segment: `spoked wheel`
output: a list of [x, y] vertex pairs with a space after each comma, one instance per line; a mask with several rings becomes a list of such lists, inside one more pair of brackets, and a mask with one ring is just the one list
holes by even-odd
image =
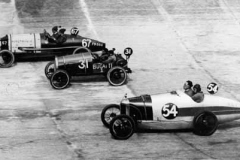
[[119, 66], [116, 66], [112, 68], [108, 71], [107, 76], [107, 78], [110, 84], [114, 86], [119, 86], [125, 83], [127, 79], [127, 74], [124, 68], [123, 68]]
[[7, 50], [3, 50], [1, 51], [0, 52], [0, 68], [7, 68], [12, 66], [15, 60], [15, 57], [13, 53]]
[[105, 106], [102, 111], [101, 115], [101, 119], [104, 125], [109, 128], [110, 123], [112, 119], [118, 115], [120, 115], [120, 106], [116, 104], [111, 104], [106, 106]]
[[209, 136], [213, 134], [216, 130], [218, 126], [218, 121], [216, 115], [211, 112], [204, 112], [202, 113], [201, 113], [195, 117], [193, 122], [194, 130], [193, 132], [198, 135], [203, 136]]
[[50, 79], [54, 72], [54, 62], [52, 61], [48, 63], [45, 68], [45, 74], [48, 79]]
[[131, 137], [133, 134], [135, 130], [135, 125], [134, 121], [130, 116], [126, 115], [119, 115], [112, 119], [112, 120], [109, 127], [111, 135], [116, 139], [123, 140], [125, 140]]
[[54, 72], [50, 80], [50, 82], [53, 88], [58, 89], [63, 89], [67, 87], [70, 81], [70, 78], [67, 72], [63, 70], [58, 70]]
[[85, 52], [88, 52], [90, 55], [91, 51], [87, 48], [83, 47], [80, 47], [76, 48], [73, 52], [73, 54], [77, 54]]

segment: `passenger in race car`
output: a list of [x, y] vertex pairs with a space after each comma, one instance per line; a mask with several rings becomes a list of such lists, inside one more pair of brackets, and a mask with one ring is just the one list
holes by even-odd
[[193, 87], [194, 95], [192, 97], [193, 100], [198, 103], [202, 102], [204, 98], [204, 94], [201, 90], [201, 86], [199, 84], [195, 84]]
[[189, 80], [185, 82], [183, 87], [184, 91], [184, 93], [185, 93], [191, 97], [195, 94], [194, 93], [192, 89], [193, 84], [192, 81]]
[[64, 34], [66, 30], [67, 29], [61, 28], [59, 31], [59, 35], [57, 39], [56, 38], [56, 43], [60, 44], [64, 43], [67, 39], [66, 35]]

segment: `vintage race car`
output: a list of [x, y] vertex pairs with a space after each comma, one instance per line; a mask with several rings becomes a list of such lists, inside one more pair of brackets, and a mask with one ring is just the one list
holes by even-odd
[[1, 38], [0, 39], [0, 68], [4, 68], [11, 67], [14, 62], [20, 59], [25, 58], [34, 58], [39, 60], [40, 57], [46, 57], [54, 59], [57, 54], [58, 56], [71, 54], [79, 47], [85, 47], [93, 51], [99, 51], [105, 49], [105, 43], [99, 41], [84, 37], [78, 35], [78, 31], [76, 27], [71, 29], [71, 34], [64, 34], [65, 40], [61, 43], [57, 43], [51, 40], [48, 33], [46, 31], [42, 33], [19, 34], [9, 34]]
[[120, 105], [114, 104], [109, 105], [105, 107], [102, 111], [101, 115], [101, 119], [104, 125], [110, 129], [110, 132], [115, 139], [127, 139], [132, 136], [138, 126], [143, 126], [148, 129], [165, 130], [181, 130], [188, 129], [192, 130], [195, 134], [203, 136], [208, 136], [213, 134], [216, 130], [219, 124], [235, 120], [240, 119], [240, 103], [237, 101], [213, 95], [205, 94], [204, 99], [201, 103], [197, 103], [190, 97], [182, 91], [176, 91], [176, 93], [170, 93], [151, 95], [143, 95], [135, 97], [129, 98], [125, 98], [121, 101]]
[[92, 52], [86, 48], [80, 48], [75, 51], [79, 54], [68, 55], [66, 56], [56, 57], [54, 62], [50, 62], [46, 65], [45, 69], [45, 73], [46, 77], [50, 80], [50, 83], [54, 89], [61, 89], [66, 88], [69, 84], [72, 77], [79, 76], [103, 75], [105, 75], [111, 85], [117, 86], [121, 85], [125, 83], [127, 79], [127, 73], [131, 73], [131, 69], [128, 66], [128, 61], [133, 52], [131, 48], [127, 48], [123, 51], [126, 56], [126, 60], [121, 54], [111, 54], [117, 58], [111, 62], [106, 62], [106, 56], [103, 60], [96, 52]]

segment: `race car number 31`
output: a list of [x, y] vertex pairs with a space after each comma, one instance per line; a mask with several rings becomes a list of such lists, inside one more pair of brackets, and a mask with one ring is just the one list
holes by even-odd
[[169, 103], [165, 104], [162, 108], [162, 114], [164, 118], [169, 119], [173, 119], [177, 117], [179, 111], [177, 106], [175, 104], [171, 103]]

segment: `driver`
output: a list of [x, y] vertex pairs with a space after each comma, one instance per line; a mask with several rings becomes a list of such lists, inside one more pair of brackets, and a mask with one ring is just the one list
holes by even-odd
[[117, 58], [115, 54], [114, 55], [115, 48], [111, 49], [113, 50], [109, 50], [106, 48], [102, 50], [101, 53], [97, 52], [92, 52], [93, 57], [96, 62], [100, 62], [105, 64], [110, 63], [111, 63], [115, 62]]
[[184, 93], [190, 96], [191, 98], [194, 94], [194, 93], [192, 89], [193, 84], [192, 81], [189, 80], [185, 82], [183, 87], [184, 91]]
[[111, 49], [113, 50], [109, 50], [106, 48], [104, 49], [103, 49], [101, 53], [93, 53], [93, 56], [95, 60], [100, 62], [103, 63], [107, 64], [108, 63], [112, 63], [116, 61], [116, 55], [114, 54], [115, 48]]
[[54, 26], [52, 29], [52, 34], [53, 32], [52, 37], [55, 42], [58, 38], [59, 38], [60, 34], [58, 31], [59, 26], [58, 28], [58, 26]]
[[65, 29], [60, 29], [60, 30], [58, 29], [62, 27], [60, 26], [54, 26], [52, 29], [52, 34], [53, 32], [52, 36], [44, 30], [44, 34], [45, 32], [47, 39], [48, 37], [49, 42], [51, 42], [60, 43], [60, 44], [64, 42], [65, 40], [66, 42], [66, 38], [64, 36]]
[[[194, 95], [194, 91], [192, 89], [193, 84], [192, 81], [188, 80], [184, 83], [183, 87], [185, 95], [186, 94], [191, 97]], [[177, 92], [176, 91], [172, 91], [169, 93], [173, 94], [177, 94]]]
[[201, 86], [199, 84], [195, 84], [193, 87], [194, 95], [192, 97], [193, 100], [198, 103], [202, 102], [204, 98], [204, 94], [201, 90]]
[[115, 53], [114, 55], [115, 48], [113, 48], [113, 49], [108, 51], [108, 49], [105, 49], [105, 51], [100, 58], [102, 61], [102, 63], [108, 64], [106, 63], [112, 63], [116, 61], [116, 58], [117, 60]]

